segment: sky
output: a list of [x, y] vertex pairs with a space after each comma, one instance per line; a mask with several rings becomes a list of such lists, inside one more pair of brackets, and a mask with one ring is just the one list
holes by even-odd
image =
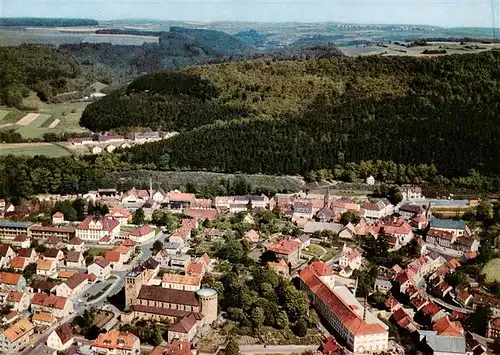
[[[0, 17], [18, 17], [22, 16], [39, 17], [81, 17], [105, 20], [131, 18], [145, 18], [163, 20], [188, 21], [200, 21], [204, 22], [217, 21], [284, 22], [336, 22], [378, 24], [424, 24], [448, 27], [491, 27], [492, 22], [490, 0], [284, 0], [110, 0], [0, 0]], [[500, 0], [494, 1], [500, 4]]]

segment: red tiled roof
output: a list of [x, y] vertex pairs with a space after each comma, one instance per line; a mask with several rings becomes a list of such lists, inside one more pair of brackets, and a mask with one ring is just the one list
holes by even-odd
[[20, 302], [25, 293], [13, 290], [9, 290], [7, 300], [9, 302]]
[[199, 306], [199, 302], [196, 297], [194, 292], [163, 288], [158, 286], [149, 286], [146, 285], [142, 286], [137, 299], [141, 299], [155, 301], [159, 301], [167, 303], [186, 305], [195, 306]]
[[410, 324], [411, 320], [407, 314], [405, 312], [403, 308], [398, 308], [392, 315], [392, 316], [399, 326], [405, 328]]
[[104, 268], [108, 266], [110, 264], [109, 261], [106, 260], [102, 258], [97, 258], [99, 259], [96, 259], [92, 262], [94, 263], [102, 268]]
[[68, 243], [68, 244], [73, 245], [82, 245], [80, 244], [85, 243], [81, 239], [75, 236], [75, 237], [72, 238]]
[[113, 251], [107, 251], [105, 254], [105, 260], [111, 262], [119, 262], [121, 257], [121, 255], [119, 252]]
[[16, 242], [21, 243], [27, 240], [27, 235], [25, 234], [20, 234], [16, 236], [13, 240], [13, 242]]
[[454, 236], [452, 232], [445, 231], [441, 230], [434, 229], [430, 229], [427, 233], [427, 236], [431, 236], [435, 238], [437, 238], [449, 240], [451, 241], [452, 240]]
[[118, 246], [113, 250], [116, 252], [117, 252], [121, 254], [125, 254], [129, 253], [130, 249], [130, 248], [122, 244], [123, 245]]
[[430, 315], [432, 317], [438, 313], [439, 313], [440, 309], [436, 304], [430, 302], [424, 306], [421, 310], [424, 314]]
[[9, 250], [12, 250], [10, 246], [11, 245], [4, 244], [0, 244], [0, 257], [6, 257]]
[[190, 208], [183, 213], [192, 218], [201, 219], [215, 220], [217, 217], [217, 210], [215, 209], [196, 209]]
[[388, 332], [387, 330], [378, 323], [367, 323], [348, 305], [344, 301], [336, 292], [324, 284], [318, 277], [310, 266], [306, 266], [300, 273], [300, 277], [302, 280], [309, 288], [331, 311], [350, 332], [355, 335], [363, 335]]
[[20, 274], [8, 272], [0, 272], [0, 284], [16, 285], [18, 284], [20, 280], [22, 275]]
[[133, 334], [128, 332], [124, 332], [113, 330], [106, 333], [100, 333], [97, 339], [92, 342], [92, 347], [95, 347], [111, 349], [132, 350], [133, 346], [139, 339]]
[[388, 217], [378, 222], [376, 225], [370, 227], [370, 230], [378, 234], [383, 231], [386, 235], [399, 234], [406, 235], [412, 233], [411, 226], [402, 218]]
[[65, 281], [65, 283], [70, 289], [74, 289], [78, 286], [82, 284], [84, 282], [88, 281], [88, 277], [87, 274], [82, 273], [78, 273], [73, 275]]
[[267, 249], [272, 251], [278, 254], [288, 255], [293, 253], [294, 252], [299, 248], [301, 244], [299, 242], [292, 240], [286, 239], [278, 242], [272, 243], [270, 243], [267, 247]]
[[191, 193], [185, 193], [169, 192], [167, 195], [168, 199], [171, 201], [190, 202], [194, 200], [195, 198], [195, 194]]
[[462, 336], [463, 334], [463, 328], [460, 322], [455, 321], [455, 322], [450, 321], [448, 317], [444, 317], [440, 319], [435, 323], [434, 322], [433, 328], [436, 332], [437, 330], [438, 335], [445, 336]]
[[124, 246], [130, 247], [135, 245], [135, 242], [129, 239], [127, 239], [121, 244]]
[[137, 228], [132, 231], [130, 235], [136, 237], [141, 237], [146, 235], [154, 231], [154, 229], [148, 225], [144, 225], [142, 226]]
[[121, 218], [128, 218], [133, 214], [127, 210], [122, 208], [116, 207], [117, 208], [113, 208], [106, 216]]
[[15, 269], [24, 269], [25, 265], [26, 267], [27, 260], [26, 258], [18, 256], [15, 256], [11, 261], [11, 267]]
[[73, 329], [70, 323], [65, 323], [57, 327], [55, 331], [57, 335], [61, 341], [62, 345], [67, 343], [71, 340], [73, 339]]
[[404, 270], [396, 276], [396, 281], [397, 281], [401, 284], [403, 284], [408, 281], [411, 283], [409, 284], [414, 284], [415, 280], [415, 275], [413, 271], [409, 270]]
[[203, 274], [204, 267], [202, 263], [194, 262], [190, 262], [192, 263], [189, 263], [186, 270], [186, 274], [188, 275], [195, 276], [199, 276]]
[[174, 339], [171, 344], [167, 347], [163, 346], [158, 346], [153, 349], [148, 355], [191, 355], [191, 345], [189, 342], [181, 341], [177, 339]]
[[178, 237], [184, 239], [188, 239], [191, 234], [191, 230], [189, 229], [179, 228], [181, 229], [177, 229], [172, 235], [172, 237]]
[[197, 225], [197, 221], [195, 219], [189, 218], [185, 218], [181, 220], [181, 228], [191, 229], [195, 229]]
[[428, 302], [427, 300], [423, 298], [419, 295], [410, 300], [410, 303], [417, 309], [418, 309]]
[[71, 227], [66, 227], [48, 226], [32, 226], [31, 231], [39, 232], [43, 232], [62, 233], [74, 233], [75, 229]]
[[115, 229], [119, 224], [120, 223], [116, 220], [111, 218], [102, 218], [90, 216], [88, 216], [82, 221], [78, 227], [80, 229], [89, 229], [91, 222], [95, 223], [100, 222], [102, 226], [102, 230], [107, 231], [111, 231]]
[[35, 293], [32, 299], [31, 303], [35, 305], [38, 305], [49, 308], [64, 309], [65, 306], [68, 299], [64, 297], [60, 297], [52, 294], [49, 295], [45, 293]]
[[52, 217], [57, 218], [63, 218], [64, 216], [64, 214], [60, 212], [57, 212], [53, 214]]
[[190, 313], [190, 314], [183, 318], [178, 322], [169, 328], [169, 332], [170, 331], [178, 333], [183, 333], [187, 334], [203, 317], [201, 314], [197, 313]]
[[18, 256], [24, 257], [28, 258], [31, 257], [32, 253], [33, 253], [33, 249], [31, 248], [20, 248], [18, 251]]
[[324, 276], [330, 276], [334, 274], [333, 271], [327, 264], [322, 262], [317, 261], [311, 263], [311, 267], [316, 275], [321, 277]]

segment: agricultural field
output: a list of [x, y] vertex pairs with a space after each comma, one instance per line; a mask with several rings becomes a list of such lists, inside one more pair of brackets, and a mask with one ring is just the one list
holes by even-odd
[[2, 107], [0, 107], [0, 129], [13, 129], [25, 138], [42, 138], [45, 133], [53, 133], [60, 134], [66, 132], [86, 132], [87, 130], [79, 125], [79, 121], [82, 113], [87, 103], [77, 102], [73, 103], [47, 104], [38, 102], [36, 106], [38, 110], [31, 112]]
[[496, 258], [491, 260], [486, 264], [482, 270], [482, 274], [486, 274], [486, 281], [488, 282], [499, 281], [500, 283], [500, 258]]
[[51, 143], [18, 143], [16, 144], [0, 144], [0, 155], [26, 155], [30, 156], [39, 155], [44, 155], [54, 157], [67, 156], [71, 155], [70, 151], [58, 145]]

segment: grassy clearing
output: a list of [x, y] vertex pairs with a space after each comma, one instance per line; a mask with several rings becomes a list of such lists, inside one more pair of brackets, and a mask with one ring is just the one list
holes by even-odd
[[16, 110], [12, 110], [14, 111], [11, 111], [6, 115], [4, 117], [1, 121], [1, 124], [11, 123], [15, 123], [17, 122], [26, 115], [26, 113], [22, 111]]
[[40, 127], [48, 120], [52, 117], [51, 116], [50, 114], [39, 114], [39, 116], [28, 126]]
[[0, 144], [0, 155], [26, 155], [30, 156], [39, 155], [44, 155], [53, 157], [68, 156], [72, 154], [68, 151], [63, 148], [56, 145], [47, 143], [42, 145], [36, 143], [28, 144]]
[[0, 110], [0, 121], [4, 119], [3, 118], [9, 114], [11, 112], [8, 110]]
[[324, 251], [324, 250], [322, 247], [315, 244], [310, 244], [310, 246], [303, 251], [307, 254], [313, 255], [319, 258], [320, 257], [323, 255]]
[[335, 248], [328, 250], [325, 254], [325, 255], [320, 259], [325, 262], [331, 260], [334, 256], [340, 252], [340, 250]]
[[486, 281], [489, 282], [494, 282], [495, 280], [500, 282], [500, 258], [495, 258], [497, 259], [490, 260], [484, 267], [482, 271], [483, 274], [486, 274]]

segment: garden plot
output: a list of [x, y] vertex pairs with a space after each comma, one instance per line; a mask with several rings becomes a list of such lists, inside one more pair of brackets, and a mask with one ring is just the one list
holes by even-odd
[[39, 116], [39, 114], [31, 113], [30, 113], [26, 115], [18, 121], [17, 120], [16, 124], [22, 126], [27, 126], [29, 125], [36, 120]]

